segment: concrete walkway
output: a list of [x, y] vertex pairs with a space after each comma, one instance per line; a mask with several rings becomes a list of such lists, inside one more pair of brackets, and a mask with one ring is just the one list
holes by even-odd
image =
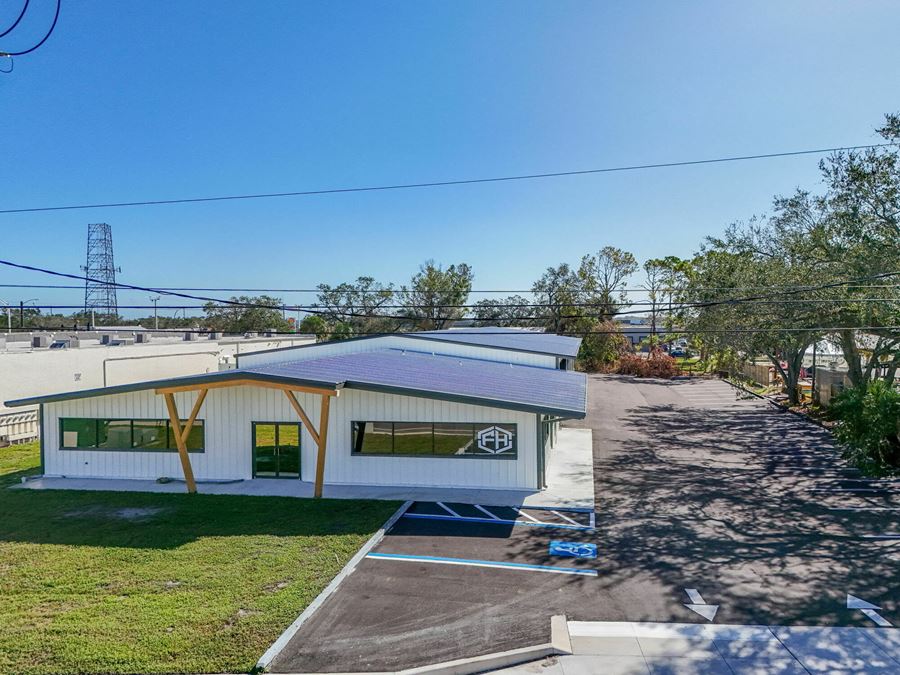
[[745, 626], [705, 624], [569, 621], [573, 654], [496, 671], [505, 675], [543, 674], [548, 675], [621, 675], [669, 673], [691, 673], [695, 675], [743, 675], [747, 673], [778, 675], [817, 673], [843, 674], [900, 673], [900, 633], [897, 629], [803, 626]]
[[543, 674], [548, 675], [614, 675], [690, 673], [696, 675], [786, 675], [814, 673], [845, 674], [900, 673], [900, 630], [850, 627], [804, 627], [667, 623], [609, 622], [570, 622], [568, 624], [573, 654], [496, 671], [505, 675]]
[[[594, 485], [592, 467], [592, 437], [590, 429], [559, 429], [556, 446], [549, 452], [547, 472], [548, 487], [543, 490], [516, 490], [364, 485], [325, 485], [323, 493], [325, 498], [430, 501], [446, 501], [458, 503], [493, 505], [573, 507], [592, 508], [594, 501]], [[28, 481], [15, 487], [19, 489], [63, 489], [137, 492], [182, 493], [186, 489], [183, 482], [158, 483], [152, 480], [77, 478], [47, 476]], [[253, 479], [233, 482], [198, 482], [198, 493], [215, 494], [309, 498], [313, 497], [313, 483], [304, 481], [283, 479]]]

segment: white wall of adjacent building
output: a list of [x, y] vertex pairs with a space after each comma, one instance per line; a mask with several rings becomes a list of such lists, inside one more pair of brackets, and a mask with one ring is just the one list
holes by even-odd
[[233, 367], [235, 354], [270, 349], [288, 344], [309, 344], [315, 341], [310, 335], [298, 337], [245, 340], [239, 339], [185, 341], [168, 339], [142, 344], [111, 346], [92, 344], [66, 349], [48, 349], [12, 348], [0, 349], [0, 440], [6, 438], [11, 442], [37, 437], [38, 429], [35, 416], [23, 427], [21, 416], [26, 409], [4, 407], [4, 401], [65, 392], [217, 371], [222, 367]]
[[[537, 483], [537, 422], [535, 414], [426, 398], [344, 389], [331, 403], [325, 470], [325, 484], [346, 484], [504, 488], [534, 488]], [[60, 449], [59, 420], [64, 417], [93, 418], [165, 419], [167, 415], [163, 397], [150, 390], [130, 393], [53, 402], [44, 405], [44, 473], [51, 476], [156, 479], [160, 477], [182, 478], [182, 472], [177, 452], [163, 452]], [[197, 480], [248, 479], [252, 477], [252, 422], [299, 422], [281, 390], [243, 387], [210, 389], [199, 415], [205, 426], [205, 451], [189, 454]], [[453, 456], [404, 457], [352, 455], [352, 421], [501, 423], [517, 425], [517, 459]], [[317, 448], [304, 428], [301, 443], [301, 479], [313, 481]], [[315, 425], [319, 422], [320, 396], [298, 393], [297, 398]], [[187, 417], [196, 395], [187, 393], [175, 395], [181, 417]]]

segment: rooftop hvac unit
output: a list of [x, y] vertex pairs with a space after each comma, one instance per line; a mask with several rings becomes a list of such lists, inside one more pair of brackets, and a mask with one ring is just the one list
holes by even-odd
[[184, 341], [196, 341], [198, 336], [197, 333], [188, 331], [184, 333]]
[[102, 333], [100, 336], [100, 344], [105, 345], [109, 345], [115, 340], [116, 336], [110, 333]]
[[48, 347], [50, 344], [50, 336], [46, 335], [32, 335], [32, 347], [37, 348]]
[[208, 339], [213, 340], [217, 340], [221, 339], [222, 335], [222, 333], [218, 331], [210, 331], [208, 334]]
[[140, 332], [135, 334], [135, 343], [140, 344], [144, 344], [150, 342], [151, 338], [151, 333], [142, 333]]

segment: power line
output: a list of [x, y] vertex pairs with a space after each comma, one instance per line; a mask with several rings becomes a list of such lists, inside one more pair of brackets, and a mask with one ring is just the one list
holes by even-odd
[[20, 13], [12, 25], [0, 34], [0, 38], [4, 37], [17, 27], [26, 13], [30, 0], [25, 0], [24, 4]]
[[593, 169], [550, 172], [504, 176], [369, 186], [335, 188], [312, 190], [187, 198], [159, 199], [125, 202], [115, 202], [22, 208], [0, 210], [0, 214], [26, 213], [86, 209], [114, 208], [260, 199], [293, 197], [440, 187], [530, 180], [642, 170], [702, 165], [817, 154], [883, 147], [893, 145], [889, 143], [872, 144], [737, 156], [706, 159], [619, 166]]
[[55, 29], [59, 16], [61, 4], [61, 0], [57, 0], [56, 9], [53, 21], [48, 31], [38, 43], [30, 48], [19, 52], [10, 52], [0, 51], [0, 56], [9, 57], [26, 55], [40, 48], [49, 38]]
[[[159, 287], [159, 290], [175, 291], [222, 292], [275, 293], [321, 293], [323, 289], [315, 288], [249, 288], [227, 287]], [[714, 291], [718, 290], [737, 291], [769, 289], [780, 289], [809, 288], [801, 285], [767, 285], [765, 286], [741, 286], [690, 288], [691, 291]], [[84, 285], [48, 284], [0, 284], [0, 288], [49, 289], [71, 289], [83, 291]], [[533, 289], [472, 289], [469, 294], [518, 294], [523, 293], [534, 294]], [[900, 284], [864, 285], [848, 284], [844, 287], [851, 289], [891, 289], [900, 288]], [[402, 293], [402, 289], [381, 289], [377, 291], [358, 291], [363, 293], [396, 295]], [[625, 288], [616, 290], [617, 292], [648, 294], [647, 288]], [[658, 293], [683, 292], [688, 288], [663, 288], [656, 289]]]
[[[247, 303], [234, 300], [201, 296], [151, 287], [139, 286], [115, 281], [110, 284], [116, 287], [213, 303], [221, 305], [254, 308], [299, 311], [305, 311], [311, 314], [333, 314], [338, 313], [344, 316], [373, 319], [398, 320], [410, 320], [411, 317], [352, 312], [318, 308], [314, 309], [302, 309], [297, 306], [278, 304]], [[722, 305], [734, 305], [756, 300], [779, 298], [783, 295], [793, 295], [799, 293], [839, 287], [854, 283], [900, 276], [900, 270], [854, 279], [831, 282], [823, 284], [804, 287], [800, 286], [772, 294], [765, 294], [740, 298], [690, 303], [678, 303], [678, 309], [693, 308], [705, 308]], [[0, 264], [18, 269], [37, 272], [64, 278], [76, 279], [80, 281], [95, 282], [99, 281], [88, 276], [75, 275], [0, 259]], [[616, 316], [645, 312], [643, 310], [617, 312]], [[665, 303], [660, 303], [660, 307], [665, 307]]]
[[[743, 328], [703, 329], [660, 331], [660, 333], [679, 334], [707, 334], [777, 332], [820, 332], [825, 333], [846, 330], [874, 331], [879, 330], [898, 330], [898, 326], [872, 325], [855, 326], [851, 325], [839, 326], [789, 327]], [[602, 330], [589, 329], [579, 331], [571, 330], [552, 333], [563, 336], [612, 335], [623, 334], [621, 330]], [[426, 331], [354, 331], [353, 336], [371, 336], [414, 335], [418, 332], [430, 332]], [[166, 328], [157, 330], [153, 329], [144, 329], [154, 332], [161, 332], [206, 334], [215, 331], [211, 329]], [[59, 327], [28, 326], [24, 328], [12, 328], [13, 332], [26, 332], [38, 330], [59, 332]], [[476, 335], [491, 335], [510, 336], [509, 331], [479, 331]], [[528, 331], [526, 326], [519, 335], [544, 336], [548, 334], [541, 330]], [[268, 334], [296, 336], [298, 333], [291, 331], [263, 331]], [[244, 332], [225, 331], [232, 334], [241, 334]], [[99, 331], [105, 330], [102, 326], [95, 329]], [[472, 334], [460, 331], [461, 335]]]

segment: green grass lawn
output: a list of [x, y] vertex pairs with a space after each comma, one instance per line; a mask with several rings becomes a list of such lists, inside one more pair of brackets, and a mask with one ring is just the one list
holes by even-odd
[[352, 501], [206, 495], [14, 490], [7, 486], [38, 467], [37, 448], [33, 445], [0, 450], [0, 673], [148, 673], [247, 672], [270, 644], [317, 595], [362, 544], [400, 504], [396, 502]]

